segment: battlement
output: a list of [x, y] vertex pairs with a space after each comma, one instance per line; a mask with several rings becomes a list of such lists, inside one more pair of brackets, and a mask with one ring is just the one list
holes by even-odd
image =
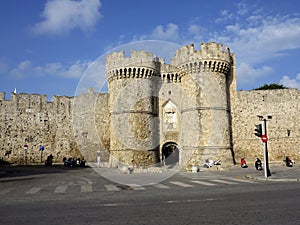
[[173, 83], [181, 82], [181, 78], [186, 74], [185, 72], [180, 70], [176, 67], [169, 64], [161, 64], [161, 68], [160, 75], [162, 82], [171, 83], [175, 82]]
[[188, 73], [198, 73], [201, 71], [208, 71], [217, 72], [225, 74], [228, 74], [231, 69], [231, 66], [233, 62], [234, 54], [231, 54], [229, 48], [227, 47], [224, 48], [222, 44], [215, 43], [212, 42], [208, 43], [202, 43], [200, 51], [195, 49], [193, 44], [183, 47], [176, 51], [175, 56], [171, 59], [171, 64], [184, 71]]
[[0, 92], [0, 101], [4, 101], [5, 99], [5, 92]]
[[138, 51], [132, 50], [130, 53], [132, 54], [128, 57], [125, 56], [125, 51], [115, 52], [111, 54], [106, 57], [106, 70], [108, 71], [114, 69], [123, 67], [142, 66], [156, 69], [156, 66], [159, 61], [159, 58], [152, 54], [152, 53], [144, 51]]
[[199, 50], [195, 50], [194, 45], [195, 44], [184, 46], [176, 51], [174, 58], [172, 58], [171, 64], [175, 65], [175, 66], [183, 64], [197, 61], [212, 60], [218, 60], [223, 61], [229, 63], [231, 63], [231, 59], [232, 55], [228, 47], [223, 47], [223, 45], [218, 43], [212, 42], [208, 42], [210, 43], [202, 43], [201, 45], [201, 49]]
[[36, 94], [20, 93], [11, 93], [11, 98], [10, 100], [5, 98], [5, 92], [0, 92], [0, 99], [1, 105], [9, 111], [10, 110], [23, 112], [30, 113], [36, 113], [47, 110], [51, 109], [55, 109], [58, 113], [61, 110], [66, 110], [61, 108], [67, 107], [70, 108], [72, 104], [72, 99], [75, 97], [59, 96], [53, 96], [53, 101], [48, 101], [47, 99], [47, 95]]
[[115, 52], [111, 54], [106, 57], [106, 71], [107, 77], [109, 82], [114, 79], [129, 78], [148, 78], [152, 76], [155, 76], [159, 74], [160, 67], [160, 63], [159, 58], [151, 53], [143, 51], [136, 51], [134, 49], [129, 57], [125, 57], [125, 51]]

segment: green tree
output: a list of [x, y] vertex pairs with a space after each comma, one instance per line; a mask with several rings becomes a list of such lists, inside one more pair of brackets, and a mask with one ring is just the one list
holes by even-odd
[[254, 90], [263, 90], [278, 89], [286, 89], [289, 87], [286, 87], [283, 85], [275, 83], [271, 83], [273, 84], [264, 84], [263, 86], [253, 89]]

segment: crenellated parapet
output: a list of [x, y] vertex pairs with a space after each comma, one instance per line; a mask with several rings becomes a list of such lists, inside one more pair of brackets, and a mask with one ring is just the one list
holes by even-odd
[[133, 78], [150, 78], [153, 76], [158, 76], [160, 72], [160, 62], [158, 58], [151, 53], [143, 51], [131, 51], [131, 57], [125, 57], [125, 51], [120, 52], [115, 52], [111, 54], [106, 57], [106, 71], [108, 82], [116, 79]]
[[161, 71], [160, 76], [163, 83], [170, 83], [174, 82], [175, 83], [179, 83], [181, 82], [181, 78], [185, 75], [187, 74], [183, 71], [174, 66], [167, 64], [162, 64], [161, 67]]
[[227, 47], [224, 48], [222, 44], [211, 42], [209, 43], [202, 43], [200, 51], [195, 49], [193, 44], [183, 47], [176, 51], [176, 53], [174, 57], [171, 64], [188, 73], [193, 74], [191, 73], [207, 72], [211, 71], [212, 72], [217, 72], [225, 74], [228, 74], [231, 68], [233, 54], [231, 54], [229, 48]]

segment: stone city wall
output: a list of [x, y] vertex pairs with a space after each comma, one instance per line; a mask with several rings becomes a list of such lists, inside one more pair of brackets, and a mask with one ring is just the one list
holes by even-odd
[[[54, 156], [54, 162], [62, 162], [63, 157], [84, 157], [89, 161], [96, 161], [97, 155], [97, 151], [101, 151], [102, 159], [103, 162], [108, 158], [109, 138], [106, 133], [109, 128], [108, 95], [91, 92], [77, 97], [53, 96], [53, 101], [48, 103], [46, 95], [30, 94], [23, 93], [19, 94], [12, 93], [11, 100], [5, 100], [5, 93], [1, 92], [0, 95], [0, 159], [7, 162], [20, 164], [29, 163], [38, 163], [43, 162], [50, 153]], [[40, 146], [44, 146], [44, 150], [41, 155]], [[25, 151], [24, 145], [28, 145], [28, 149]]]
[[[0, 101], [0, 141], [1, 159], [5, 161], [16, 163], [35, 162], [42, 162], [46, 156], [50, 154], [54, 155], [54, 161], [61, 161], [64, 156], [73, 155], [79, 155], [77, 143], [76, 144], [72, 130], [72, 104], [73, 98], [62, 96], [53, 96], [53, 102], [47, 102], [46, 95], [31, 94], [16, 94], [12, 93], [11, 100], [6, 100], [3, 92]], [[42, 144], [44, 146], [43, 157], [39, 149]], [[28, 146], [27, 152], [25, 151], [24, 145]]]
[[263, 148], [261, 139], [254, 135], [255, 125], [261, 123], [257, 115], [263, 116], [267, 119], [269, 115], [273, 118], [267, 120], [268, 149], [269, 153], [269, 159], [271, 163], [282, 163], [285, 157], [289, 156], [298, 162], [300, 158], [300, 131], [299, 120], [300, 98], [300, 92], [296, 89], [279, 89], [277, 90], [243, 91], [237, 92], [235, 97], [232, 101], [232, 117], [233, 123], [232, 132], [235, 157], [239, 161], [241, 157], [245, 157], [249, 161], [254, 163], [256, 157], [263, 159]]

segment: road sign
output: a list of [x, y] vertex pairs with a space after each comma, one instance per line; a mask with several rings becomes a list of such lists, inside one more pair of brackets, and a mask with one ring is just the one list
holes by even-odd
[[262, 138], [262, 142], [266, 143], [268, 140], [268, 139], [267, 135], [262, 135], [261, 140]]

